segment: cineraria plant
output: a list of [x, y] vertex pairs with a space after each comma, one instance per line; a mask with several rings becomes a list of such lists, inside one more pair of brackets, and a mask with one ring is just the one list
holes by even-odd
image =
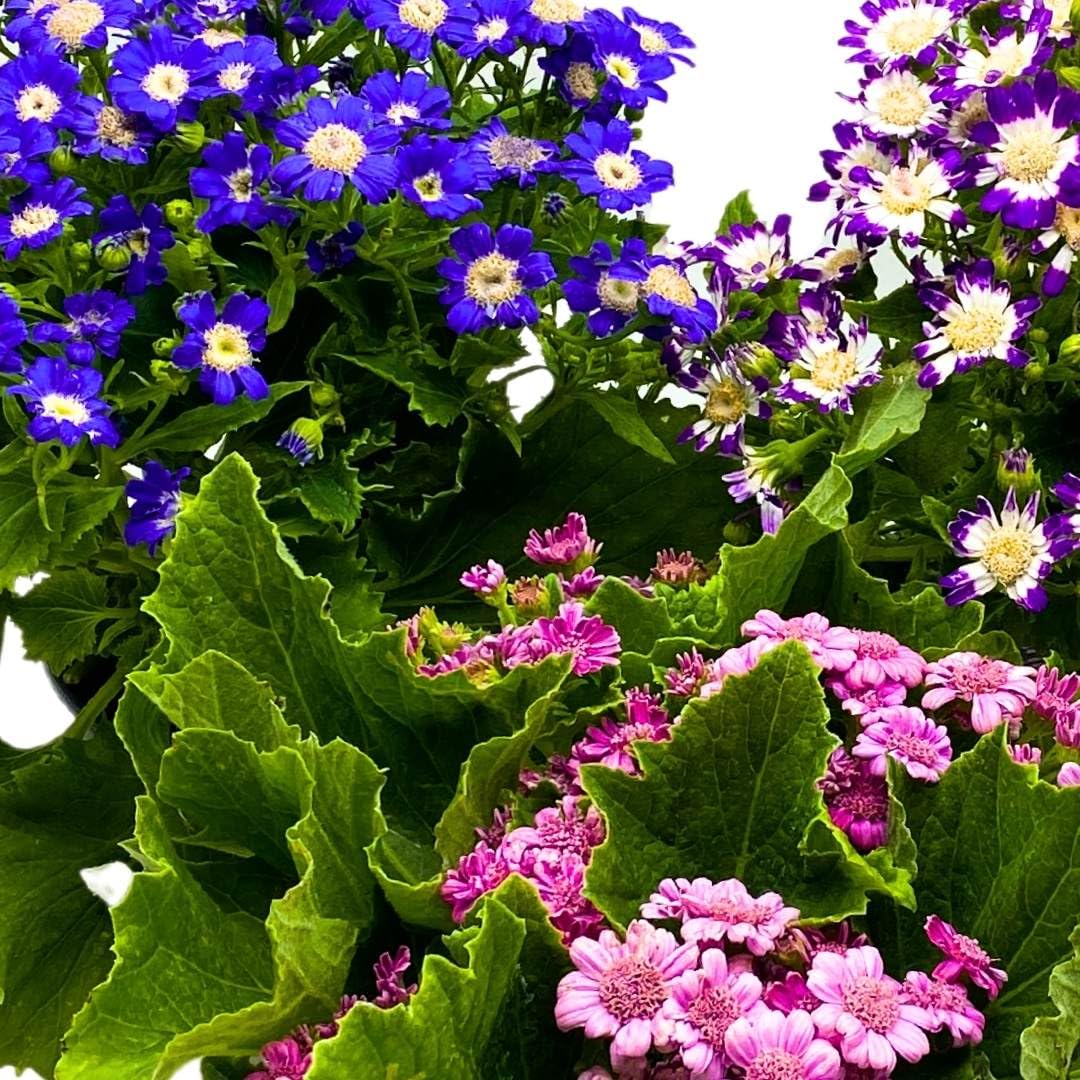
[[[7, 444], [0, 452], [0, 587], [40, 573], [26, 595], [2, 597], [28, 648], [73, 686], [82, 707], [67, 735], [37, 750], [0, 750], [0, 1059], [60, 1080], [164, 1080], [196, 1058], [206, 1080], [358, 1080], [403, 1076], [474, 1080], [878, 1080], [887, 1077], [1050, 1080], [1076, 1074], [1080, 1027], [1080, 625], [1078, 615], [1080, 302], [1080, 64], [1066, 0], [874, 0], [849, 13], [842, 42], [856, 75], [812, 195], [835, 210], [826, 242], [811, 254], [793, 251], [790, 215], [759, 221], [745, 192], [727, 204], [714, 238], [665, 238], [647, 205], [675, 180], [638, 123], [693, 47], [674, 23], [564, 0], [12, 0], [0, 38], [1, 369]], [[82, 884], [80, 872], [122, 860], [131, 884], [111, 910]], [[539, 368], [551, 385], [526, 413], [511, 408], [512, 381]]]

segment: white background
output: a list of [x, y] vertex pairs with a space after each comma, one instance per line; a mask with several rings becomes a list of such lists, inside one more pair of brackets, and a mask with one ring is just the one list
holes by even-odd
[[[832, 145], [831, 127], [844, 113], [835, 91], [852, 88], [859, 69], [847, 65], [835, 42], [842, 32], [843, 19], [857, 13], [855, 0], [752, 0], [639, 0], [632, 4], [642, 15], [678, 22], [697, 43], [694, 69], [682, 66], [668, 85], [672, 100], [650, 106], [645, 124], [644, 150], [675, 165], [676, 187], [656, 198], [650, 217], [671, 224], [670, 239], [703, 241], [711, 237], [725, 202], [741, 189], [748, 188], [760, 216], [769, 221], [781, 211], [793, 214], [794, 255], [804, 258], [821, 245], [827, 210], [804, 199], [809, 186], [821, 176], [818, 151]], [[47, 742], [70, 722], [64, 707], [54, 695], [41, 668], [24, 660], [17, 633], [9, 622], [0, 656], [0, 739], [25, 747]], [[200, 1076], [197, 1067], [176, 1074], [186, 1080]], [[11, 1080], [15, 1071], [0, 1067], [0, 1080]]]

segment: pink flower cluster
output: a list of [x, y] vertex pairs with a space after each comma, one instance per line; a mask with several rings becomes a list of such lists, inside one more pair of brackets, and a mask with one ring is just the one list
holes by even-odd
[[[261, 1050], [261, 1068], [249, 1074], [245, 1080], [302, 1080], [310, 1069], [314, 1044], [337, 1035], [339, 1022], [357, 1003], [368, 999], [347, 994], [342, 1000], [340, 1007], [331, 1020], [312, 1026], [302, 1026], [283, 1039], [268, 1044]], [[371, 1003], [380, 1008], [389, 1008], [406, 1002], [418, 989], [416, 984], [406, 985], [404, 975], [411, 963], [410, 949], [403, 945], [394, 954], [382, 953], [374, 965], [374, 978], [377, 994]]]
[[[944, 956], [932, 973], [912, 971], [900, 982], [886, 974], [880, 952], [845, 924], [824, 931], [794, 927], [800, 913], [773, 892], [754, 897], [737, 878], [719, 882], [666, 878], [621, 938], [613, 930], [575, 940], [569, 948], [574, 969], [559, 984], [554, 1017], [561, 1030], [583, 1029], [587, 1038], [609, 1040], [610, 1069], [595, 1067], [581, 1074], [578, 1080], [609, 1080], [613, 1077], [658, 1080], [851, 1080], [891, 1076], [900, 1061], [919, 1062], [931, 1052], [929, 1034], [946, 1032], [953, 1047], [981, 1042], [985, 1020], [968, 995], [968, 983], [995, 997], [1006, 977], [978, 945], [935, 916], [927, 921], [927, 935]], [[656, 923], [676, 922], [677, 933]]]

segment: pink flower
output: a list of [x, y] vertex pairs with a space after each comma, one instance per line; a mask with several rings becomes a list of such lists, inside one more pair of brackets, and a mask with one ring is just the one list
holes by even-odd
[[542, 852], [558, 854], [565, 852], [577, 854], [587, 864], [593, 848], [603, 842], [605, 834], [603, 820], [598, 810], [591, 805], [583, 813], [580, 799], [572, 794], [562, 798], [556, 806], [543, 808], [536, 813], [533, 825], [516, 828], [507, 834], [500, 847], [499, 854], [511, 869], [527, 874], [532, 872], [533, 863]]
[[562, 932], [565, 944], [570, 945], [577, 937], [594, 935], [604, 923], [603, 915], [583, 895], [585, 875], [585, 862], [578, 854], [570, 852], [559, 854], [544, 851], [535, 861], [530, 875], [555, 927]]
[[700, 686], [699, 695], [702, 699], [707, 699], [720, 691], [727, 677], [745, 675], [755, 667], [762, 656], [772, 647], [766, 639], [755, 639], [743, 645], [729, 649], [718, 658], [707, 663], [705, 673], [705, 682]]
[[248, 1074], [247, 1080], [302, 1080], [310, 1068], [311, 1060], [310, 1052], [302, 1048], [292, 1037], [265, 1045], [262, 1051], [263, 1070]]
[[929, 1053], [929, 1043], [924, 1029], [932, 1025], [926, 1011], [905, 1001], [900, 983], [884, 973], [882, 958], [876, 947], [863, 946], [850, 949], [844, 956], [825, 952], [815, 955], [807, 980], [808, 986], [822, 1004], [812, 1011], [813, 1020], [824, 1036], [839, 1036], [843, 1059], [861, 1068], [894, 1069], [899, 1055], [909, 1062], [918, 1061]]
[[984, 989], [991, 998], [996, 998], [1008, 977], [1004, 970], [993, 966], [993, 962], [977, 940], [957, 932], [954, 927], [934, 914], [926, 919], [925, 931], [929, 941], [946, 956], [933, 970], [934, 977], [950, 982], [956, 982], [966, 975], [973, 984]]
[[816, 1038], [813, 1021], [806, 1011], [796, 1010], [786, 1015], [778, 1011], [764, 1010], [753, 1017], [743, 1017], [735, 1021], [728, 1030], [725, 1039], [726, 1052], [733, 1062], [746, 1070], [747, 1080], [839, 1080], [841, 1063], [836, 1049], [823, 1039]]
[[674, 919], [684, 920], [689, 916], [686, 901], [690, 895], [700, 896], [702, 903], [713, 883], [708, 878], [700, 877], [692, 882], [685, 878], [672, 879], [668, 878], [661, 881], [655, 892], [651, 894], [649, 901], [641, 906], [642, 917], [659, 920]]
[[568, 579], [564, 577], [560, 579], [562, 588], [565, 595], [572, 598], [586, 598], [593, 595], [605, 579], [603, 575], [598, 574], [594, 567], [590, 566]]
[[618, 633], [598, 616], [586, 617], [583, 605], [572, 601], [561, 604], [557, 618], [539, 618], [535, 625], [540, 639], [552, 652], [573, 654], [573, 671], [578, 676], [590, 675], [606, 666], [618, 665], [621, 645]]
[[806, 646], [815, 662], [825, 671], [846, 671], [856, 662], [859, 639], [853, 631], [842, 627], [832, 627], [824, 616], [814, 613], [786, 620], [770, 610], [761, 610], [754, 618], [743, 623], [741, 631], [744, 635], [765, 640], [771, 649], [789, 640], [798, 640]]
[[675, 655], [676, 667], [668, 669], [665, 675], [665, 681], [671, 694], [685, 697], [692, 696], [706, 674], [706, 662], [694, 647], [690, 652]]
[[580, 937], [570, 947], [570, 958], [577, 970], [561, 978], [554, 1015], [560, 1031], [583, 1028], [587, 1038], [612, 1037], [611, 1056], [629, 1058], [645, 1056], [662, 1032], [661, 1010], [679, 976], [697, 964], [698, 948], [690, 943], [680, 945], [673, 934], [640, 919], [630, 923], [623, 943], [613, 931], [603, 930], [597, 940]]
[[842, 708], [852, 715], [858, 716], [864, 725], [870, 721], [871, 714], [881, 709], [904, 704], [907, 697], [907, 689], [902, 683], [886, 681], [875, 685], [865, 685], [851, 677], [851, 672], [838, 676], [834, 676], [826, 680], [826, 685], [842, 704]]
[[689, 551], [677, 553], [672, 549], [666, 549], [657, 553], [656, 562], [651, 572], [652, 580], [674, 586], [685, 586], [704, 581], [706, 575], [702, 563]]
[[461, 857], [456, 868], [448, 870], [440, 888], [440, 896], [452, 907], [451, 916], [455, 922], [461, 922], [477, 899], [498, 886], [510, 874], [510, 869], [502, 855], [481, 841], [472, 851]]
[[887, 784], [884, 778], [873, 774], [866, 763], [849, 755], [843, 747], [838, 747], [831, 755], [825, 776], [819, 783], [824, 795], [825, 805], [834, 824], [844, 831], [857, 849], [866, 852], [887, 843], [889, 802]]
[[1017, 744], [1009, 747], [1009, 751], [1014, 761], [1018, 764], [1024, 765], [1031, 764], [1037, 765], [1041, 762], [1042, 752], [1040, 748], [1031, 744]]
[[524, 547], [524, 555], [537, 565], [566, 568], [576, 572], [595, 562], [603, 545], [589, 537], [586, 519], [583, 515], [571, 511], [563, 525], [544, 530], [542, 535], [535, 529], [531, 530]]
[[495, 559], [489, 559], [486, 565], [480, 564], [475, 565], [461, 575], [460, 582], [464, 587], [482, 596], [492, 596], [506, 584], [506, 574], [504, 569]]
[[632, 742], [637, 741], [662, 742], [670, 739], [671, 722], [667, 711], [662, 704], [662, 697], [650, 694], [647, 689], [633, 688], [626, 693], [627, 722], [619, 723], [608, 717], [602, 718], [600, 725], [588, 728], [585, 737], [573, 747], [573, 757], [581, 763], [597, 763], [634, 775], [638, 773], [638, 762], [632, 752]]
[[693, 888], [683, 897], [687, 917], [681, 931], [685, 941], [720, 943], [726, 940], [735, 944], [742, 944], [754, 955], [763, 956], [772, 951], [791, 923], [799, 918], [799, 909], [785, 906], [782, 898], [774, 892], [767, 892], [756, 898], [751, 896], [740, 880], [732, 878], [711, 885], [706, 889]]
[[946, 728], [928, 719], [920, 709], [903, 706], [895, 706], [872, 714], [873, 722], [859, 734], [852, 752], [854, 756], [866, 760], [872, 773], [879, 776], [886, 775], [886, 758], [891, 757], [900, 762], [914, 779], [937, 782], [952, 760], [952, 748]]
[[1073, 748], [1080, 748], [1080, 703], [1075, 700], [1080, 689], [1080, 675], [1074, 673], [1060, 675], [1056, 668], [1048, 668], [1044, 665], [1036, 672], [1036, 695], [1032, 704], [1033, 710], [1040, 716], [1055, 724], [1055, 739], [1062, 745]]
[[985, 733], [1011, 718], [1020, 718], [1027, 704], [1033, 700], [1036, 691], [1033, 668], [1015, 665], [1006, 661], [983, 657], [975, 652], [956, 652], [928, 665], [925, 683], [930, 689], [922, 696], [923, 709], [936, 709], [955, 701], [969, 702], [971, 727], [980, 734]]
[[900, 683], [909, 689], [922, 683], [926, 664], [921, 655], [900, 643], [891, 635], [879, 632], [856, 629], [854, 633], [858, 641], [855, 662], [846, 674], [857, 686], [880, 685], [885, 682]]
[[951, 1033], [954, 1047], [969, 1044], [973, 1045], [982, 1041], [985, 1022], [985, 1016], [971, 1004], [965, 988], [959, 984], [942, 980], [919, 971], [908, 972], [903, 985], [904, 995], [909, 1002], [925, 1010], [931, 1019], [930, 1032], [946, 1029]]
[[1061, 768], [1057, 777], [1057, 785], [1062, 788], [1073, 787], [1080, 787], [1080, 764], [1073, 762], [1066, 762]]
[[762, 985], [756, 975], [744, 970], [730, 970], [726, 956], [721, 949], [709, 949], [700, 954], [700, 969], [684, 972], [675, 983], [663, 1008], [663, 1019], [672, 1023], [672, 1040], [679, 1045], [682, 1062], [694, 1075], [709, 1080], [722, 1080], [725, 1074], [724, 1038], [732, 1023], [752, 1010], [761, 999]]
[[406, 986], [403, 976], [411, 964], [411, 952], [407, 946], [401, 945], [392, 956], [389, 952], [382, 953], [374, 965], [375, 985], [377, 992], [374, 1004], [382, 1008], [389, 1008], [407, 1001], [411, 995], [416, 993], [418, 988], [416, 983]]
[[810, 1011], [820, 1003], [809, 990], [804, 974], [789, 970], [782, 981], [775, 981], [768, 985], [764, 992], [763, 1000], [770, 1008], [786, 1014], [796, 1010]]

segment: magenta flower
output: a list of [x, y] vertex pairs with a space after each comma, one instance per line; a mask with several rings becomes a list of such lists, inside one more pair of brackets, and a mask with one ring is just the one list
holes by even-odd
[[889, 634], [855, 629], [854, 633], [858, 640], [855, 663], [845, 674], [855, 685], [878, 686], [887, 682], [899, 682], [909, 689], [918, 685], [922, 682], [926, 664], [921, 655], [899, 642]]
[[411, 952], [407, 946], [401, 945], [394, 954], [383, 952], [374, 965], [375, 985], [377, 992], [374, 1004], [382, 1008], [389, 1008], [407, 1001], [419, 989], [415, 983], [406, 986], [403, 975], [411, 965]]
[[959, 701], [970, 703], [970, 723], [975, 732], [983, 734], [1011, 718], [1021, 717], [1027, 704], [1035, 697], [1034, 668], [1014, 665], [1006, 661], [984, 657], [974, 652], [955, 652], [928, 666], [924, 684], [931, 688], [923, 696], [921, 704], [924, 709], [938, 709], [947, 704]]
[[595, 562], [603, 545], [589, 536], [585, 516], [571, 511], [563, 525], [548, 529], [541, 534], [535, 529], [531, 530], [524, 547], [525, 556], [538, 565], [564, 568], [576, 572]]
[[535, 625], [540, 638], [551, 652], [573, 654], [573, 670], [576, 675], [583, 676], [599, 671], [604, 667], [618, 664], [621, 647], [620, 637], [615, 629], [607, 624], [598, 616], [587, 617], [583, 606], [573, 600], [561, 604], [557, 618], [539, 618]]
[[704, 700], [720, 692], [727, 677], [744, 675], [755, 668], [760, 659], [772, 646], [767, 639], [759, 638], [727, 650], [718, 658], [705, 664], [704, 680], [697, 694]]
[[567, 852], [560, 854], [545, 852], [535, 860], [530, 876], [549, 914], [552, 923], [563, 935], [564, 942], [568, 946], [580, 936], [594, 936], [604, 924], [604, 917], [583, 894], [585, 879], [585, 862], [577, 853]]
[[766, 641], [771, 649], [789, 640], [799, 640], [806, 646], [815, 662], [826, 671], [846, 671], [856, 662], [859, 639], [853, 631], [842, 627], [832, 627], [825, 617], [816, 612], [786, 620], [774, 612], [765, 609], [741, 625], [743, 635]]
[[884, 778], [874, 774], [866, 763], [849, 755], [843, 747], [838, 747], [830, 758], [825, 776], [819, 783], [824, 795], [825, 805], [834, 824], [843, 830], [857, 849], [866, 852], [887, 843], [889, 824], [889, 803], [887, 783]]
[[872, 774], [886, 776], [886, 758], [891, 757], [900, 762], [914, 779], [937, 782], [951, 762], [953, 751], [946, 726], [936, 724], [925, 716], [921, 709], [900, 705], [878, 711], [867, 718], [874, 720], [859, 734], [852, 752], [855, 757], [867, 760]]
[[905, 1001], [900, 984], [885, 973], [881, 955], [873, 946], [860, 946], [848, 950], [844, 956], [825, 952], [815, 955], [807, 980], [808, 986], [822, 1003], [811, 1014], [822, 1035], [840, 1037], [840, 1053], [846, 1061], [859, 1067], [894, 1070], [898, 1054], [909, 1062], [916, 1062], [930, 1052], [925, 1029], [933, 1025], [926, 1011]]
[[246, 1080], [302, 1080], [310, 1068], [311, 1060], [310, 1050], [302, 1048], [294, 1038], [290, 1037], [264, 1046], [262, 1053], [263, 1069], [249, 1074]]
[[499, 853], [511, 870], [529, 874], [537, 858], [544, 853], [559, 855], [565, 852], [574, 853], [588, 863], [593, 848], [600, 845], [605, 837], [603, 818], [593, 805], [583, 812], [580, 798], [572, 794], [562, 798], [556, 806], [543, 808], [536, 813], [533, 825], [516, 828], [507, 834], [500, 847]]
[[724, 1037], [735, 1020], [749, 1013], [762, 997], [762, 982], [749, 971], [730, 968], [725, 953], [719, 949], [709, 949], [701, 953], [698, 969], [684, 972], [676, 982], [662, 1010], [663, 1018], [673, 1025], [672, 1040], [679, 1046], [682, 1063], [695, 1075], [711, 1080], [721, 1080], [725, 1073]]
[[841, 1061], [836, 1049], [825, 1040], [815, 1037], [815, 1029], [810, 1014], [802, 1010], [796, 1010], [786, 1015], [779, 1011], [763, 1010], [753, 1018], [743, 1017], [735, 1021], [725, 1035], [725, 1049], [731, 1060], [746, 1070], [746, 1076], [755, 1080], [836, 1080], [840, 1077]]
[[1075, 762], [1066, 762], [1061, 768], [1058, 774], [1056, 782], [1058, 787], [1065, 788], [1080, 787], [1080, 765]]
[[724, 941], [742, 945], [755, 956], [763, 956], [772, 951], [791, 923], [799, 918], [799, 909], [784, 905], [783, 898], [773, 891], [754, 898], [740, 880], [732, 878], [699, 889], [697, 880], [684, 897], [686, 916], [681, 932], [685, 941], [720, 943]]
[[461, 922], [479, 897], [496, 888], [509, 875], [510, 870], [501, 854], [480, 841], [472, 851], [461, 857], [456, 867], [448, 870], [440, 888], [440, 896], [452, 907], [451, 916], [455, 922]]
[[584, 738], [574, 745], [573, 756], [579, 763], [597, 763], [634, 775], [638, 773], [638, 763], [632, 749], [633, 741], [665, 742], [671, 737], [671, 722], [667, 710], [663, 707], [661, 695], [651, 695], [646, 688], [631, 688], [626, 695], [627, 721], [620, 723], [609, 717], [602, 718], [600, 725], [589, 727]]
[[667, 670], [664, 677], [669, 693], [677, 696], [688, 697], [694, 694], [706, 674], [706, 662], [695, 647], [688, 653], [677, 654], [675, 658], [676, 666]]
[[923, 971], [908, 972], [903, 985], [904, 995], [910, 1003], [924, 1009], [929, 1015], [931, 1022], [930, 1031], [949, 1030], [954, 1046], [973, 1045], [982, 1041], [985, 1022], [985, 1016], [971, 1004], [966, 990], [962, 985], [926, 975]]
[[482, 596], [492, 596], [506, 584], [506, 574], [504, 569], [495, 559], [489, 559], [486, 565], [480, 564], [475, 565], [461, 575], [460, 582], [464, 587]]
[[560, 582], [565, 596], [575, 599], [588, 597], [594, 594], [605, 579], [603, 575], [599, 574], [593, 566], [588, 566], [583, 570], [573, 575], [568, 579], [560, 574]]
[[864, 726], [874, 720], [873, 714], [883, 709], [904, 704], [907, 697], [907, 689], [902, 683], [885, 681], [877, 685], [865, 685], [849, 671], [838, 676], [834, 676], [826, 680], [826, 685], [841, 703], [843, 710], [858, 717]]
[[1012, 758], [1017, 764], [1024, 765], [1032, 764], [1037, 765], [1041, 762], [1042, 752], [1040, 748], [1031, 744], [1016, 744], [1009, 747], [1009, 751]]
[[934, 914], [926, 919], [925, 930], [929, 941], [946, 956], [933, 970], [934, 977], [950, 982], [958, 982], [965, 974], [973, 984], [984, 989], [991, 998], [996, 998], [1008, 977], [1004, 970], [993, 966], [993, 962], [977, 940], [957, 932], [954, 927]]
[[703, 900], [712, 885], [710, 880], [700, 876], [692, 882], [685, 878], [674, 879], [670, 878], [663, 879], [659, 884], [656, 891], [652, 893], [649, 900], [641, 906], [641, 915], [646, 918], [663, 920], [670, 919], [684, 920], [690, 916], [686, 901], [689, 896], [698, 894]]
[[788, 971], [782, 981], [773, 981], [766, 988], [762, 999], [769, 1008], [788, 1014], [796, 1010], [810, 1011], [820, 1003], [808, 988], [805, 977], [801, 972]]
[[1080, 675], [1073, 673], [1061, 675], [1056, 668], [1049, 668], [1044, 665], [1037, 670], [1035, 683], [1036, 691], [1032, 706], [1037, 715], [1055, 724], [1055, 738], [1063, 745], [1075, 748], [1080, 747], [1080, 703], [1076, 699], [1080, 684]]
[[623, 943], [613, 931], [603, 930], [597, 940], [579, 938], [570, 946], [570, 958], [577, 969], [563, 977], [558, 986], [555, 1018], [560, 1031], [583, 1028], [587, 1038], [612, 1037], [612, 1059], [641, 1057], [648, 1052], [663, 1029], [661, 1011], [680, 975], [697, 964], [698, 948], [692, 943], [679, 944], [673, 934], [640, 919], [630, 923]]

